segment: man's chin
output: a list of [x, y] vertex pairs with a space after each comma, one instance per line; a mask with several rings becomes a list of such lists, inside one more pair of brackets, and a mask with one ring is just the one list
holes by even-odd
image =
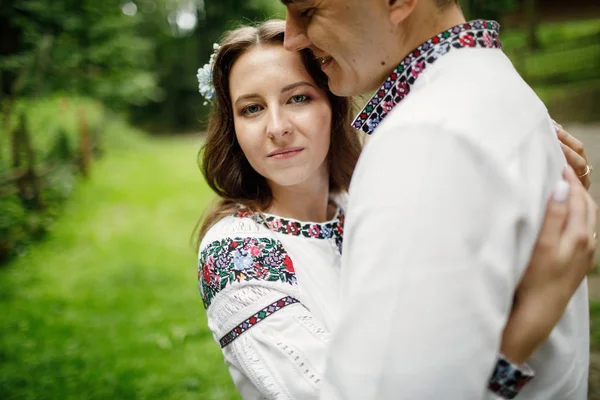
[[358, 95], [362, 94], [359, 89], [355, 82], [354, 83], [350, 81], [345, 79], [341, 79], [340, 75], [334, 76], [328, 76], [328, 80], [329, 90], [335, 95], [339, 97], [349, 97]]

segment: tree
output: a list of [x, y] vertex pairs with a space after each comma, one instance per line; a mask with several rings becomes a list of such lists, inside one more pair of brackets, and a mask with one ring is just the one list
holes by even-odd
[[512, 10], [513, 10], [517, 2], [516, 0], [460, 0], [461, 7], [462, 7], [467, 19], [473, 19], [480, 18], [500, 21], [503, 14]]
[[54, 92], [64, 92], [80, 94], [100, 99], [106, 103], [115, 105], [142, 104], [150, 100], [157, 90], [155, 74], [153, 70], [153, 42], [136, 33], [138, 22], [122, 14], [117, 0], [100, 1], [90, 0], [53, 0], [51, 4], [44, 0], [10, 0], [0, 8], [0, 21], [11, 36], [7, 36], [9, 44], [1, 48], [0, 71], [3, 95], [30, 96]]
[[[177, 130], [198, 129], [206, 118], [208, 108], [203, 106], [203, 100], [199, 94], [196, 78], [197, 69], [205, 65], [213, 51], [213, 44], [218, 41], [225, 31], [243, 24], [249, 24], [276, 16], [280, 18], [285, 17], [285, 9], [278, 0], [224, 0], [214, 1], [192, 0], [137, 0], [138, 8], [144, 10], [146, 2], [156, 2], [155, 12], [144, 14], [141, 29], [144, 35], [152, 35], [155, 41], [156, 67], [162, 95], [158, 101], [134, 109], [135, 120], [149, 128], [163, 132]], [[198, 21], [192, 30], [180, 31], [177, 26], [177, 12], [187, 13], [193, 11]]]
[[541, 45], [537, 35], [537, 30], [539, 23], [539, 17], [537, 0], [524, 0], [525, 18], [526, 27], [527, 33], [527, 38], [528, 48], [531, 50], [536, 50], [540, 49]]

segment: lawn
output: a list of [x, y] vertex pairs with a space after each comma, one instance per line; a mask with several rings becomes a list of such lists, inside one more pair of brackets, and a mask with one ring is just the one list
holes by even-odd
[[109, 153], [96, 164], [91, 178], [79, 185], [48, 238], [0, 270], [0, 308], [2, 312], [2, 328], [0, 336], [0, 398], [6, 399], [238, 399], [218, 349], [207, 327], [204, 311], [196, 286], [196, 254], [190, 243], [190, 233], [205, 204], [211, 195], [195, 165], [195, 154], [199, 145], [199, 138], [144, 140]]
[[558, 120], [586, 122], [599, 120], [598, 108], [600, 104], [600, 29], [600, 19], [542, 24], [539, 29], [540, 50], [532, 52], [526, 49], [526, 33], [518, 29], [501, 31], [501, 38], [505, 50], [522, 76], [534, 89], [548, 107], [552, 115]]

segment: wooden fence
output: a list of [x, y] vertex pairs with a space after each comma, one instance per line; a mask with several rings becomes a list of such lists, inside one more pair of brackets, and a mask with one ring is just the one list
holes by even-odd
[[[10, 142], [11, 150], [10, 155], [12, 169], [0, 176], [0, 197], [11, 195], [16, 193], [26, 208], [34, 210], [44, 208], [44, 203], [42, 195], [42, 190], [48, 182], [48, 178], [61, 166], [60, 161], [39, 162], [32, 143], [31, 133], [27, 127], [25, 116], [20, 115], [18, 126], [11, 134]], [[78, 141], [78, 147], [74, 158], [70, 161], [81, 173], [86, 178], [89, 174], [91, 161], [93, 157], [94, 143], [85, 114], [82, 110], [78, 115], [79, 124]]]

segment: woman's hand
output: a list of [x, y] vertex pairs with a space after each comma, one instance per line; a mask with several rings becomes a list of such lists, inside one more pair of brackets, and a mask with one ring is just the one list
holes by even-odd
[[591, 170], [588, 170], [588, 162], [584, 147], [581, 141], [580, 141], [571, 135], [558, 123], [554, 122], [557, 132], [558, 137], [561, 143], [561, 147], [568, 163], [576, 173], [584, 187], [588, 190], [591, 184]]
[[589, 194], [580, 183], [576, 174], [570, 167], [566, 167], [563, 175], [569, 185], [559, 185], [548, 204], [544, 222], [528, 267], [516, 291], [513, 308], [504, 330], [501, 352], [512, 362], [520, 364], [526, 361], [539, 345], [545, 341], [562, 316], [570, 299], [593, 266], [595, 252], [598, 242], [596, 230], [598, 210], [597, 206]]

